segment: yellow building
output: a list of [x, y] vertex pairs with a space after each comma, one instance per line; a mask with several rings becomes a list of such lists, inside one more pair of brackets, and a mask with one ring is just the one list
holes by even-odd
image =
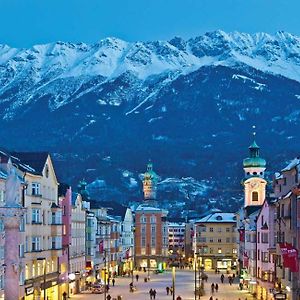
[[234, 213], [230, 213], [214, 212], [199, 220], [194, 225], [194, 233], [195, 231], [193, 246], [194, 250], [194, 254], [200, 257], [200, 263], [204, 266], [205, 270], [216, 269], [224, 270], [234, 268], [236, 265], [237, 254], [236, 237], [236, 218]]
[[59, 280], [60, 267], [58, 261], [59, 258], [62, 254], [62, 214], [61, 210], [58, 206], [58, 183], [51, 159], [48, 153], [13, 153], [13, 163], [17, 167], [20, 174], [24, 179], [26, 186], [22, 199], [23, 205], [26, 209], [25, 220], [25, 230], [22, 235], [22, 241], [20, 245], [20, 255], [22, 263], [22, 270], [20, 276], [20, 298], [27, 300], [40, 299], [55, 300], [60, 299]]

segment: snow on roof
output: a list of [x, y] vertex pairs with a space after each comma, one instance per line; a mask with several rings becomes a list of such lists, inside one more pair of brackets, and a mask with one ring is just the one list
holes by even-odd
[[281, 170], [282, 172], [289, 171], [294, 168], [298, 165], [300, 164], [300, 159], [298, 158], [296, 158], [292, 160], [285, 168]]
[[236, 217], [235, 213], [230, 213], [218, 212], [214, 212], [216, 213], [212, 213], [198, 220], [196, 220], [196, 223], [229, 223], [227, 222], [235, 223], [236, 221]]
[[277, 172], [275, 172], [275, 179], [282, 179], [283, 177], [283, 175], [281, 173]]

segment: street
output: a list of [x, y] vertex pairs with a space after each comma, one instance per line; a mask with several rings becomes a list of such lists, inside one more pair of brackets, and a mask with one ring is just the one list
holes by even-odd
[[[172, 300], [172, 295], [167, 296], [166, 291], [167, 286], [172, 287], [172, 274], [170, 270], [162, 274], [151, 274], [151, 280], [145, 284], [144, 277], [147, 277], [146, 273], [139, 272], [135, 272], [134, 275], [138, 273], [140, 276], [139, 282], [134, 281], [134, 285], [138, 288], [134, 293], [129, 293], [129, 285], [131, 281], [131, 278], [125, 277], [116, 278], [116, 284], [110, 288], [109, 293], [113, 298], [122, 295], [122, 300], [146, 300], [150, 299], [149, 295], [149, 291], [151, 288], [157, 290], [156, 300]], [[237, 277], [231, 287], [228, 282], [226, 274], [225, 277], [224, 284], [221, 283], [220, 278], [221, 273], [216, 275], [214, 272], [206, 272], [208, 276], [208, 280], [205, 284], [205, 295], [201, 297], [201, 300], [208, 300], [212, 295], [214, 300], [239, 300], [237, 299], [246, 300], [252, 300], [252, 296], [246, 291], [240, 291], [238, 288], [238, 281]], [[175, 298], [181, 295], [182, 300], [195, 300], [194, 291], [194, 272], [191, 270], [182, 270], [176, 269]], [[81, 294], [70, 297], [73, 299], [85, 299], [87, 300], [98, 299], [104, 300], [104, 294]], [[214, 282], [219, 284], [219, 291], [211, 295], [211, 284]]]

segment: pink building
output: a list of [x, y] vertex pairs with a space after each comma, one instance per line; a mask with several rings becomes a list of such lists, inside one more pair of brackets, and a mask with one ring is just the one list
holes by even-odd
[[61, 283], [61, 296], [65, 291], [68, 295], [69, 269], [69, 247], [71, 243], [71, 198], [72, 194], [71, 187], [62, 183], [59, 188], [59, 205], [62, 210], [63, 236], [62, 234], [62, 255], [59, 257], [60, 273], [59, 279]]
[[275, 199], [267, 198], [264, 202], [258, 216], [256, 225], [257, 237], [257, 257], [256, 264], [257, 268], [256, 272], [257, 276], [257, 299], [268, 300], [273, 299], [273, 293], [270, 293], [274, 287], [274, 283], [276, 275], [275, 272], [276, 247], [275, 242]]

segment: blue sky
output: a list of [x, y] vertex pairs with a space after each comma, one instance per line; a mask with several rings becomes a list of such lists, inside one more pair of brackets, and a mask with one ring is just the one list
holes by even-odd
[[60, 40], [61, 41], [82, 42], [92, 43], [109, 36], [114, 36], [128, 41], [161, 39], [166, 40], [176, 36], [186, 38], [196, 36], [208, 31], [219, 29], [226, 31], [240, 31], [252, 33], [260, 31], [274, 33], [279, 30], [284, 30], [300, 36], [300, 0], [294, 0], [150, 0], [40, 0], [0, 0], [0, 44], [6, 44], [16, 47], [29, 47], [34, 44], [46, 43]]

